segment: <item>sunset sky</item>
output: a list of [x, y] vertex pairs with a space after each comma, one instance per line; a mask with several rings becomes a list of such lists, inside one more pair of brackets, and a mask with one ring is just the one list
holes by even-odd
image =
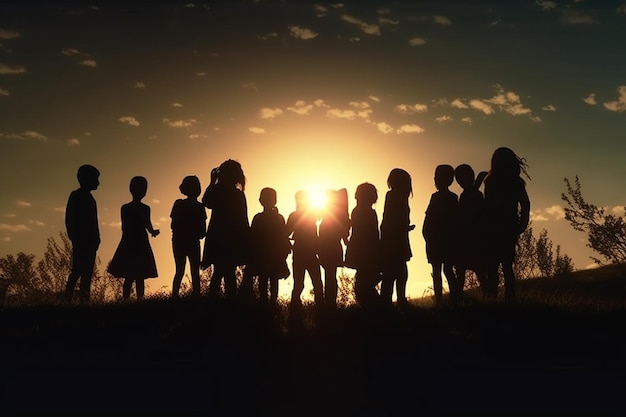
[[[476, 171], [488, 170], [492, 151], [506, 145], [528, 160], [531, 179], [528, 184], [534, 230], [548, 229], [550, 238], [572, 257], [577, 270], [592, 264], [583, 233], [573, 231], [562, 215], [563, 179], [580, 175], [584, 197], [621, 215], [626, 198], [626, 0], [446, 1], [348, 1], [339, 3], [251, 0], [247, 1], [106, 4], [13, 2], [0, 7], [0, 257], [22, 251], [41, 258], [48, 238], [64, 230], [64, 211], [69, 193], [77, 187], [76, 170], [81, 164], [93, 164], [101, 171], [100, 188], [93, 193], [98, 205], [102, 243], [99, 253], [103, 265], [109, 261], [121, 236], [119, 207], [130, 200], [128, 184], [133, 175], [144, 175], [150, 184], [144, 202], [152, 207], [152, 220], [162, 234], [151, 241], [156, 257], [160, 278], [147, 281], [149, 293], [171, 284], [173, 268], [169, 214], [183, 176], [196, 174], [206, 188], [211, 169], [230, 157], [242, 163], [248, 181], [246, 191], [250, 218], [261, 209], [257, 196], [264, 186], [278, 191], [278, 208], [285, 217], [294, 209], [294, 194], [298, 189], [347, 187], [352, 210], [356, 185], [367, 180], [378, 187], [377, 213], [382, 220], [387, 175], [395, 166], [407, 170], [414, 180], [411, 207], [413, 259], [409, 263], [409, 297], [420, 297], [432, 283], [420, 228], [432, 192], [435, 165], [470, 163]], [[291, 290], [291, 278], [282, 284], [285, 293]]]

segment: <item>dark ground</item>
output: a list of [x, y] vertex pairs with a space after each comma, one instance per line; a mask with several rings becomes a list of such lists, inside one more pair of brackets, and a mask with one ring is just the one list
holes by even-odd
[[298, 416], [321, 415], [375, 416], [398, 415], [550, 415], [626, 415], [626, 308], [557, 307], [527, 300], [510, 306], [501, 302], [485, 303], [471, 300], [460, 308], [419, 306], [371, 312], [352, 307], [317, 316], [310, 306], [299, 315], [289, 313], [285, 306], [275, 313], [257, 306], [233, 305], [224, 302], [149, 300], [139, 303], [98, 306], [56, 306], [0, 309], [1, 355], [3, 361], [1, 415], [281, 415]]

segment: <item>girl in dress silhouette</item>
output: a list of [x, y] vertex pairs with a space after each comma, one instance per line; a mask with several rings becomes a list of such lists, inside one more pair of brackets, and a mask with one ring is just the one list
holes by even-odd
[[199, 297], [201, 289], [200, 284], [200, 241], [206, 234], [206, 214], [204, 206], [197, 200], [201, 192], [201, 185], [197, 176], [186, 176], [179, 187], [180, 192], [188, 198], [178, 199], [174, 202], [171, 213], [172, 245], [175, 264], [176, 268], [173, 280], [172, 293], [172, 298], [178, 298], [187, 258], [189, 260], [190, 272], [192, 284], [192, 297]]
[[406, 294], [406, 286], [408, 278], [407, 263], [412, 256], [408, 232], [414, 230], [415, 226], [410, 224], [410, 208], [408, 202], [409, 197], [412, 196], [412, 181], [408, 172], [399, 168], [393, 168], [390, 173], [387, 180], [389, 190], [386, 195], [381, 227], [382, 265], [382, 279], [381, 298], [384, 303], [391, 305], [394, 283], [396, 287], [397, 302], [401, 305], [407, 303]]
[[226, 297], [232, 299], [236, 296], [237, 290], [236, 270], [238, 266], [246, 265], [248, 257], [249, 233], [249, 226], [246, 197], [244, 193], [246, 180], [240, 163], [230, 159], [211, 171], [211, 181], [202, 198], [202, 204], [212, 211], [206, 235], [202, 263], [202, 268], [214, 267], [209, 287], [209, 297], [218, 297], [220, 293], [222, 280], [224, 281]]
[[143, 298], [145, 290], [144, 280], [148, 278], [154, 278], [158, 276], [154, 256], [148, 238], [148, 232], [154, 237], [158, 236], [159, 231], [153, 228], [150, 218], [150, 207], [141, 202], [147, 192], [147, 179], [141, 176], [131, 178], [130, 185], [130, 190], [132, 197], [132, 201], [123, 205], [121, 209], [122, 237], [107, 270], [114, 277], [124, 278], [123, 289], [123, 299], [127, 300], [130, 296], [132, 284], [135, 283], [137, 299]]
[[346, 250], [345, 263], [347, 267], [356, 269], [355, 280], [355, 295], [358, 303], [363, 307], [374, 305], [380, 301], [380, 297], [375, 288], [380, 280], [380, 239], [377, 213], [372, 207], [376, 202], [378, 198], [377, 190], [373, 184], [367, 183], [362, 183], [357, 188], [355, 193], [356, 205], [352, 211], [350, 221], [351, 227], [350, 236]]
[[497, 148], [491, 158], [491, 168], [485, 180], [485, 194], [487, 245], [487, 295], [491, 297], [497, 297], [499, 278], [498, 270], [501, 265], [505, 287], [505, 298], [510, 301], [515, 300], [515, 276], [513, 268], [516, 245], [519, 235], [525, 231], [529, 222], [530, 202], [526, 189], [526, 184], [522, 174], [529, 179], [526, 161], [515, 154], [509, 147]]
[[337, 279], [337, 269], [344, 264], [344, 256], [342, 242], [347, 242], [350, 227], [349, 222], [347, 190], [345, 188], [340, 190], [328, 190], [327, 194], [326, 207], [321, 218], [319, 229], [319, 255], [320, 263], [324, 270], [324, 301], [326, 306], [332, 308], [336, 307], [338, 286]]

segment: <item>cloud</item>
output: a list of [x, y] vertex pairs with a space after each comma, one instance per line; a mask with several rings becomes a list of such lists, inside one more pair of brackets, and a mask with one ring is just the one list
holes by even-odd
[[4, 216], [2, 217], [10, 218], [14, 218], [18, 216], [14, 213], [6, 213], [2, 215]]
[[253, 133], [256, 134], [263, 134], [265, 133], [265, 129], [264, 128], [256, 127], [249, 127], [248, 130]]
[[547, 221], [550, 219], [546, 216], [538, 212], [531, 212], [530, 215], [530, 220], [533, 222], [538, 222]]
[[586, 104], [593, 105], [597, 105], [596, 94], [594, 93], [592, 93], [588, 96], [582, 99]]
[[399, 20], [394, 20], [388, 17], [380, 16], [378, 19], [378, 23], [381, 25], [397, 25], [399, 24]]
[[[496, 95], [489, 99], [485, 100], [485, 102], [498, 106], [499, 109], [513, 116], [526, 115], [531, 115], [531, 110], [523, 106], [521, 102], [520, 97], [517, 93], [510, 91], [506, 91], [499, 85], [495, 85], [497, 91]], [[485, 114], [491, 114], [490, 112]]]
[[545, 209], [545, 212], [552, 216], [557, 220], [560, 220], [565, 219], [565, 211], [563, 207], [559, 205], [554, 205]]
[[181, 103], [175, 102], [170, 105], [173, 107], [177, 108], [181, 108], [184, 106]]
[[95, 60], [88, 59], [80, 62], [80, 65], [88, 67], [93, 68], [97, 67], [97, 64]]
[[595, 19], [590, 16], [582, 14], [574, 10], [570, 9], [565, 9], [561, 17], [561, 22], [568, 24], [592, 24], [599, 23]]
[[312, 104], [308, 104], [304, 101], [300, 100], [298, 100], [294, 105], [287, 108], [287, 110], [295, 113], [299, 115], [308, 115], [313, 108], [315, 106]]
[[203, 139], [208, 138], [208, 135], [204, 134], [190, 134], [188, 137], [191, 139]]
[[15, 39], [20, 37], [20, 33], [16, 31], [4, 29], [0, 29], [0, 39], [5, 40], [10, 40]]
[[314, 7], [314, 12], [315, 10], [316, 17], [320, 18], [326, 16], [328, 12], [328, 8], [322, 5], [316, 4]]
[[423, 39], [418, 37], [414, 37], [408, 40], [408, 44], [411, 46], [420, 46], [426, 44], [426, 41]]
[[537, 222], [542, 221], [546, 221], [555, 220], [557, 221], [565, 219], [565, 211], [563, 207], [559, 205], [554, 205], [543, 209], [535, 210], [531, 212], [531, 220]]
[[626, 207], [622, 206], [616, 206], [612, 208], [611, 209], [611, 213], [616, 216], [620, 217], [624, 217], [626, 214]]
[[109, 222], [108, 226], [117, 229], [121, 229], [121, 221], [120, 221]]
[[197, 123], [198, 122], [194, 119], [180, 120], [172, 120], [165, 118], [164, 117], [163, 122], [164, 123], [171, 127], [178, 128], [186, 128], [191, 126]]
[[31, 231], [31, 229], [25, 225], [24, 224], [14, 225], [8, 224], [4, 224], [0, 223], [0, 231], [19, 232], [27, 231]]
[[348, 104], [351, 106], [360, 109], [367, 109], [371, 108], [371, 106], [368, 102], [364, 101], [359, 102], [353, 101], [352, 101]]
[[32, 204], [29, 202], [21, 200], [17, 200], [16, 205], [19, 207], [32, 207]]
[[[264, 35], [257, 35], [257, 38], [261, 40], [267, 40], [269, 39], [278, 37], [278, 33], [274, 32], [273, 33], [269, 33]], [[293, 37], [293, 34], [292, 35]]]
[[435, 23], [440, 25], [447, 26], [452, 24], [452, 23], [448, 17], [440, 15], [432, 16]]
[[421, 104], [417, 103], [415, 104], [400, 104], [395, 107], [395, 110], [400, 113], [405, 114], [420, 113], [427, 112], [429, 107], [425, 104]]
[[330, 8], [331, 7], [335, 9], [340, 9], [344, 8], [344, 4], [340, 2], [336, 3], [330, 4]]
[[305, 40], [309, 40], [314, 38], [318, 36], [318, 33], [315, 32], [307, 28], [302, 28], [298, 26], [289, 26], [290, 34], [293, 37], [299, 39]]
[[369, 95], [368, 98], [369, 99], [372, 101], [379, 103], [381, 102], [379, 101], [381, 101], [379, 97], [373, 95]]
[[21, 66], [10, 66], [0, 63], [0, 75], [12, 75], [25, 73], [26, 71], [25, 67]]
[[344, 119], [353, 120], [357, 117], [357, 113], [353, 110], [344, 110], [336, 108], [333, 108], [326, 111], [326, 115], [331, 118], [337, 118]]
[[44, 135], [38, 132], [34, 131], [26, 131], [20, 134], [12, 133], [4, 134], [6, 133], [0, 133], [0, 139], [17, 140], [23, 140], [32, 139], [44, 141], [47, 141], [48, 138]]
[[282, 109], [278, 108], [273, 108], [275, 109], [269, 108], [262, 108], [259, 112], [259, 116], [263, 119], [273, 119], [278, 116], [283, 114], [284, 113]]
[[558, 4], [554, 1], [548, 0], [536, 0], [536, 4], [543, 10], [551, 10], [556, 8]]
[[541, 110], [553, 112], [556, 111], [556, 107], [554, 105], [550, 104], [541, 108], [543, 109]]
[[322, 99], [318, 99], [313, 102], [317, 107], [324, 108], [329, 108], [329, 107]]
[[450, 103], [451, 107], [462, 109], [466, 109], [469, 107], [459, 99], [457, 99], [459, 98], [455, 99]]
[[79, 50], [78, 50], [74, 48], [66, 48], [61, 51], [62, 54], [68, 56], [73, 56], [78, 55], [80, 54]]
[[80, 146], [80, 142], [79, 139], [75, 138], [71, 138], [66, 140], [66, 144], [71, 147]]
[[396, 133], [400, 134], [407, 133], [421, 133], [425, 131], [423, 128], [415, 124], [407, 124], [400, 126], [401, 127], [396, 130]]
[[45, 222], [38, 220], [32, 220], [28, 223], [41, 227], [45, 226]]
[[0, 89], [0, 96], [9, 96], [10, 94], [8, 90], [1, 88]]
[[479, 99], [471, 99], [469, 103], [470, 107], [477, 110], [482, 112], [486, 115], [490, 115], [494, 113], [492, 106]]
[[473, 119], [470, 117], [463, 117], [461, 120], [461, 121], [470, 125], [474, 124], [473, 123]]
[[435, 118], [435, 121], [441, 124], [444, 124], [448, 122], [450, 122], [454, 119], [452, 117], [445, 115]]
[[2, 241], [5, 242], [11, 242], [11, 238], [7, 236], [6, 236], [2, 238]]
[[604, 107], [609, 110], [615, 112], [621, 112], [626, 111], [626, 85], [621, 85], [623, 86], [619, 86], [617, 90], [619, 95], [617, 99], [613, 101], [603, 103]]
[[120, 122], [136, 127], [140, 125], [140, 123], [135, 117], [129, 116], [123, 116], [119, 118], [119, 120]]
[[256, 91], [258, 91], [256, 84], [252, 82], [248, 82], [250, 83], [243, 83], [242, 82], [241, 87], [245, 89], [250, 89]]
[[358, 25], [363, 32], [367, 34], [372, 35], [380, 36], [381, 34], [379, 26], [374, 24], [369, 24], [349, 15], [342, 15], [341, 20], [345, 21], [352, 24]]
[[145, 83], [140, 81], [139, 81], [135, 83], [134, 88], [139, 89], [145, 89], [146, 87]]
[[385, 134], [389, 134], [394, 132], [394, 130], [392, 126], [385, 122], [378, 122], [380, 123], [376, 123], [376, 126], [379, 131]]

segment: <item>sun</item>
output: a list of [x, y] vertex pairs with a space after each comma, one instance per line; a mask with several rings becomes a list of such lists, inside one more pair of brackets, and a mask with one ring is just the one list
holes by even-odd
[[312, 209], [321, 210], [325, 208], [327, 201], [326, 190], [321, 187], [317, 186], [309, 187], [308, 193], [309, 195], [309, 201]]

